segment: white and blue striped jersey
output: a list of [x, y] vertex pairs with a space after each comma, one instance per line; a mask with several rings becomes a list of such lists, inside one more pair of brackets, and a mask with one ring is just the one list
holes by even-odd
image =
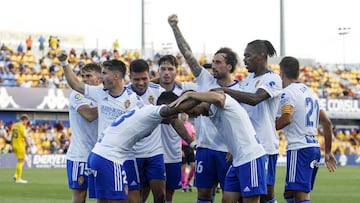
[[96, 143], [92, 151], [93, 152], [109, 160], [117, 163], [121, 163], [130, 158], [134, 154], [133, 148], [137, 142], [146, 137], [150, 135], [163, 119], [160, 115], [160, 109], [166, 105], [157, 106], [151, 105], [140, 105], [133, 108], [119, 117], [110, 125], [103, 131], [104, 136], [101, 140]]
[[317, 131], [319, 122], [320, 102], [317, 95], [308, 87], [301, 83], [292, 83], [284, 89], [281, 94], [280, 109], [285, 106], [289, 105], [294, 108], [293, 118], [291, 123], [285, 127], [283, 129], [287, 139], [287, 150], [294, 150], [303, 148], [308, 147], [319, 147], [319, 144], [317, 140]]
[[[224, 143], [224, 142], [221, 136], [217, 136], [219, 133], [215, 126], [214, 126], [207, 116], [200, 116], [193, 120], [196, 128], [196, 132], [197, 146], [199, 147], [206, 148], [217, 151], [228, 152], [228, 150]], [[215, 79], [206, 69], [202, 68], [200, 75], [196, 78], [196, 82], [198, 85], [200, 91], [209, 91], [210, 89], [222, 87], [217, 83], [216, 77]], [[226, 87], [235, 90], [240, 90], [240, 81], [234, 81], [234, 83]]]
[[279, 142], [279, 138], [275, 126], [275, 121], [278, 111], [280, 99], [280, 94], [282, 90], [282, 81], [279, 75], [269, 70], [268, 72], [260, 76], [255, 77], [254, 73], [250, 73], [245, 79], [242, 83], [241, 87], [243, 92], [255, 93], [258, 89], [262, 89], [266, 91], [271, 97], [267, 99], [254, 106], [242, 103], [242, 105], [246, 110], [251, 120], [256, 132], [256, 136], [260, 142], [263, 146], [267, 154], [278, 154]]
[[223, 139], [226, 146], [233, 157], [233, 166], [239, 166], [262, 156], [265, 155], [265, 151], [261, 144], [258, 143], [255, 136], [256, 133], [252, 125], [248, 115], [243, 107], [233, 98], [229, 95], [225, 94], [226, 97], [224, 107], [218, 107], [214, 105], [210, 105], [210, 113], [209, 117], [212, 122], [217, 129]]
[[95, 86], [85, 85], [85, 96], [95, 100], [98, 105], [98, 131], [99, 133], [98, 140], [102, 138], [101, 134], [103, 130], [113, 122], [117, 118], [131, 109], [139, 103], [143, 103], [142, 99], [133, 92], [125, 89], [121, 95], [115, 97], [109, 94], [108, 90], [103, 89], [103, 87]]
[[[156, 155], [163, 154], [163, 150], [162, 146], [161, 137], [160, 124], [151, 134], [151, 135], [146, 137], [135, 144], [134, 148], [135, 152], [135, 157], [138, 158], [145, 158], [152, 157]], [[160, 86], [159, 84], [155, 84], [150, 82], [148, 85], [148, 87], [145, 92], [141, 95], [138, 95], [141, 97], [145, 104], [154, 105], [156, 105], [157, 100], [160, 95], [165, 89]], [[130, 83], [127, 87], [127, 88], [135, 93], [133, 89], [131, 84]]]
[[95, 144], [97, 140], [98, 134], [98, 121], [97, 119], [91, 122], [89, 122], [78, 113], [77, 111], [80, 106], [87, 105], [96, 108], [96, 103], [93, 101], [85, 97], [81, 94], [75, 91], [72, 91], [69, 97], [69, 115], [70, 125], [72, 132], [71, 140], [69, 148], [66, 154], [68, 160], [82, 162], [87, 162], [88, 156]]

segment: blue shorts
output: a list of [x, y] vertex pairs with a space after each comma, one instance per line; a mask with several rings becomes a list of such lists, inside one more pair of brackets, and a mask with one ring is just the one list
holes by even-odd
[[87, 163], [88, 162], [82, 162], [67, 160], [67, 164], [66, 167], [67, 171], [68, 185], [70, 189], [74, 189], [85, 190], [88, 188], [88, 179], [89, 169]]
[[267, 185], [275, 186], [276, 176], [276, 166], [277, 162], [278, 154], [273, 154], [275, 155], [267, 155], [266, 158], [266, 167]]
[[129, 191], [136, 190], [140, 190], [140, 182], [138, 168], [135, 160], [126, 160], [123, 165], [126, 173], [126, 177], [128, 185], [128, 189]]
[[89, 175], [89, 197], [92, 198], [112, 200], [128, 200], [128, 189], [125, 170], [122, 164], [120, 163], [113, 162], [102, 157], [92, 152], [91, 152], [88, 159], [88, 164], [90, 168], [91, 172]]
[[148, 187], [151, 180], [166, 180], [165, 171], [165, 167], [163, 154], [160, 154], [155, 156], [146, 158], [136, 158], [137, 165], [139, 173], [140, 179], [140, 186], [143, 187]]
[[224, 182], [226, 174], [231, 164], [232, 163], [226, 162], [226, 158], [227, 152], [217, 151], [205, 148], [198, 147], [196, 151], [195, 174], [194, 185], [199, 188], [212, 188], [216, 187], [219, 182], [222, 189], [224, 187]]
[[181, 178], [181, 162], [177, 162], [179, 163], [167, 163], [165, 164], [166, 176], [166, 189], [169, 190], [174, 190], [179, 189], [182, 187]]
[[297, 150], [293, 150], [287, 151], [287, 164], [286, 179], [285, 190], [293, 190], [305, 192], [310, 192], [313, 188], [315, 179], [318, 169], [320, 162], [321, 155], [319, 147], [308, 147], [310, 148], [305, 148]]
[[243, 197], [248, 197], [260, 195], [267, 195], [266, 175], [265, 177], [266, 172], [265, 165], [266, 159], [266, 155], [263, 156], [242, 165], [235, 167], [230, 167], [225, 179], [225, 183], [224, 190], [226, 192], [240, 192]]

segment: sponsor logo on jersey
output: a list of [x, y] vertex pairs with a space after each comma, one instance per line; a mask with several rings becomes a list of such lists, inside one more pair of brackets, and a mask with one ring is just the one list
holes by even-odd
[[76, 101], [77, 100], [81, 100], [82, 99], [82, 95], [79, 93], [78, 92], [75, 96]]

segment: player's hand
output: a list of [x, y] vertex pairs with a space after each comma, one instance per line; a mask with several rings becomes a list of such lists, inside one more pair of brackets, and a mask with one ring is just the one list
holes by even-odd
[[172, 14], [174, 15], [170, 15], [168, 18], [168, 23], [169, 23], [171, 27], [176, 26], [177, 26], [178, 22], [178, 18], [176, 14]]
[[170, 107], [177, 107], [184, 101], [188, 99], [190, 99], [190, 92], [186, 92], [183, 94], [177, 99], [168, 105]]
[[65, 61], [67, 58], [68, 57], [65, 51], [62, 51], [57, 54], [57, 58], [61, 61]]
[[325, 163], [330, 173], [331, 172], [335, 172], [335, 170], [337, 167], [337, 163], [336, 159], [332, 153], [326, 153], [325, 156]]

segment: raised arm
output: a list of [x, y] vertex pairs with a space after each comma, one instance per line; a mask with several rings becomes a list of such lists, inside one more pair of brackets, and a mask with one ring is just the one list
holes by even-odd
[[184, 38], [177, 24], [178, 24], [178, 19], [177, 15], [172, 15], [168, 17], [168, 22], [170, 25], [173, 31], [178, 47], [181, 53], [184, 57], [189, 66], [190, 66], [191, 70], [195, 77], [199, 76], [201, 72], [202, 69], [199, 63], [193, 54], [191, 49], [189, 45]]
[[322, 126], [324, 131], [325, 145], [325, 162], [329, 172], [334, 172], [336, 168], [337, 162], [331, 150], [333, 132], [332, 131], [332, 125], [331, 121], [327, 116], [324, 110], [321, 109], [320, 111], [320, 115], [319, 119], [320, 123]]
[[57, 56], [61, 63], [61, 64], [63, 67], [66, 79], [70, 87], [74, 90], [82, 94], [86, 93], [85, 92], [85, 84], [81, 81], [79, 80], [75, 74], [71, 69], [71, 68], [68, 64], [67, 57], [66, 53], [62, 52]]

